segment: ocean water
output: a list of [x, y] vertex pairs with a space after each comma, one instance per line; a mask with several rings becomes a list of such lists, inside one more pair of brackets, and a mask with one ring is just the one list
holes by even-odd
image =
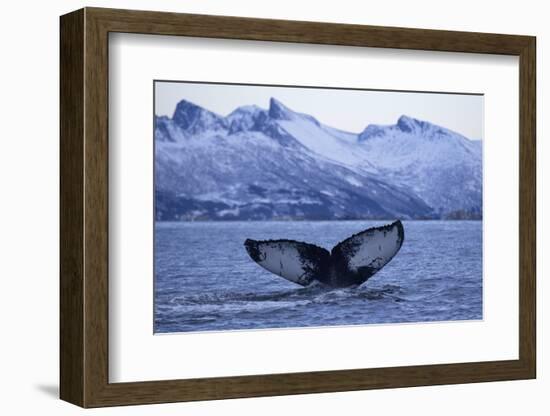
[[482, 221], [404, 221], [405, 240], [399, 253], [383, 269], [358, 288], [330, 289], [315, 286], [303, 288], [263, 269], [249, 258], [243, 245], [247, 238], [259, 240], [285, 238], [309, 242], [330, 249], [340, 241], [364, 229], [386, 223], [378, 221], [352, 221], [248, 222], [157, 222], [155, 226], [155, 286], [154, 333], [333, 326], [482, 319]]

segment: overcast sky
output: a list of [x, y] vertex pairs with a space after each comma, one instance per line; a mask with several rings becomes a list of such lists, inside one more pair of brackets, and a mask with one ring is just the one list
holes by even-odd
[[312, 115], [322, 123], [345, 131], [360, 133], [368, 124], [395, 124], [400, 115], [406, 115], [446, 127], [474, 140], [483, 138], [483, 96], [475, 95], [359, 90], [304, 88], [280, 87], [244, 85], [208, 84], [155, 81], [155, 114], [171, 117], [178, 102], [185, 99], [223, 116], [227, 115], [240, 106], [254, 104], [268, 109], [270, 97], [274, 97], [293, 110]]

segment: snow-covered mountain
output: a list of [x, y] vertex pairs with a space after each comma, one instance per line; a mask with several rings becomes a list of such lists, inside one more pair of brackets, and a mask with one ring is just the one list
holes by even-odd
[[402, 115], [396, 125], [384, 126], [370, 125], [358, 136], [358, 141], [378, 170], [389, 182], [408, 187], [434, 209], [438, 215], [446, 215], [454, 212], [465, 211], [473, 215], [481, 215], [482, 197], [482, 154], [481, 141], [472, 141], [457, 133], [442, 127]]
[[432, 124], [404, 117], [394, 126], [369, 126], [359, 135], [338, 130], [322, 124], [310, 115], [294, 112], [275, 99], [271, 99], [269, 109], [252, 106], [243, 106], [224, 117], [184, 100], [179, 103], [172, 117], [155, 117], [155, 170], [156, 216], [159, 220], [231, 219], [305, 219], [434, 218], [458, 212], [481, 213], [481, 146], [455, 133]]

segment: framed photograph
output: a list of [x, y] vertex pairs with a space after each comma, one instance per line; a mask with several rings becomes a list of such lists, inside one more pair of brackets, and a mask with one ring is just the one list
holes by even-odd
[[535, 37], [90, 8], [61, 16], [61, 352], [61, 398], [83, 407], [92, 407], [525, 379], [536, 377], [535, 288], [535, 124]]

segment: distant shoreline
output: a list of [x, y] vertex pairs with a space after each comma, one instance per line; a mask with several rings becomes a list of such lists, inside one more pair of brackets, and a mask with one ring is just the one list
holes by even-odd
[[409, 219], [397, 218], [368, 218], [346, 219], [274, 219], [254, 220], [232, 219], [223, 219], [217, 220], [213, 219], [197, 220], [155, 220], [154, 223], [224, 223], [247, 222], [346, 222], [369, 221], [394, 221], [398, 219], [402, 221], [411, 222], [459, 222], [459, 221], [463, 222], [467, 221], [474, 222], [483, 222], [482, 218], [477, 219], [469, 218], [460, 219], [456, 218], [448, 219]]

